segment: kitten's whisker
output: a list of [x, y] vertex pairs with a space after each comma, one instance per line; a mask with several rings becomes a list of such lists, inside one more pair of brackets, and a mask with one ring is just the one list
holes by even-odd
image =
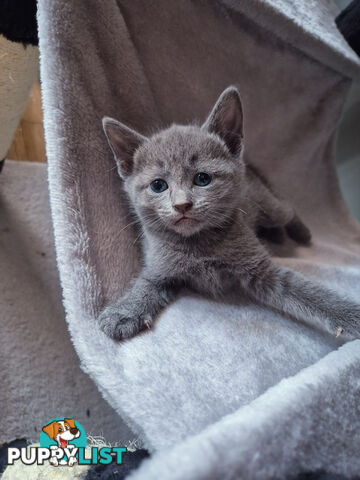
[[133, 243], [134, 246], [136, 242], [143, 236], [144, 236], [145, 232], [144, 231], [140, 233], [141, 234], [137, 236]]
[[263, 213], [267, 213], [266, 212], [262, 206], [254, 199], [252, 199], [252, 200]]
[[115, 166], [111, 168], [106, 170], [106, 173], [108, 173], [117, 168], [117, 165], [115, 165]]
[[140, 223], [140, 219], [138, 219], [136, 220], [132, 222], [131, 222], [121, 229], [120, 232], [121, 232], [130, 226], [136, 224], [136, 223]]

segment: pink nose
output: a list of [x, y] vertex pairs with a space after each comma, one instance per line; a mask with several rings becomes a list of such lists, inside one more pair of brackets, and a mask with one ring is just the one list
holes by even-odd
[[190, 202], [187, 203], [179, 204], [174, 205], [174, 209], [180, 213], [184, 214], [183, 215], [191, 208], [193, 204]]

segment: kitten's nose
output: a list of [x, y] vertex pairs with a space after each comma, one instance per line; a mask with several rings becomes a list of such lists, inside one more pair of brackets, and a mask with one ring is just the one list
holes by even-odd
[[174, 209], [180, 213], [184, 214], [183, 215], [192, 207], [193, 203], [189, 202], [185, 203], [179, 204], [175, 204], [174, 206]]

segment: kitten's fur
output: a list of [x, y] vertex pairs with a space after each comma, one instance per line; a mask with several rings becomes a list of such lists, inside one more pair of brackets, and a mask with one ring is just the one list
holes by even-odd
[[[243, 144], [243, 116], [240, 98], [237, 90], [232, 86], [223, 92], [203, 126], [173, 126], [147, 139], [114, 119], [104, 118], [103, 124], [106, 135], [115, 157], [120, 175], [143, 229], [144, 267], [120, 302], [105, 307], [99, 318], [101, 329], [113, 339], [129, 338], [145, 328], [151, 328], [155, 317], [172, 299], [180, 287], [187, 286], [203, 294], [218, 298], [231, 288], [243, 289], [257, 302], [305, 321], [312, 317], [321, 321], [329, 331], [335, 334], [340, 329], [358, 338], [360, 331], [360, 306], [355, 304], [320, 286], [291, 270], [274, 264], [265, 248], [256, 235], [259, 228], [271, 231], [284, 227], [289, 236], [300, 243], [309, 243], [310, 232], [287, 203], [277, 198], [267, 183], [253, 167], [245, 164], [242, 158]], [[212, 180], [208, 186], [198, 186], [193, 183], [194, 175], [199, 172], [211, 174]], [[167, 182], [168, 188], [161, 193], [153, 193], [150, 183], [159, 178]], [[178, 221], [184, 216], [191, 218]]]

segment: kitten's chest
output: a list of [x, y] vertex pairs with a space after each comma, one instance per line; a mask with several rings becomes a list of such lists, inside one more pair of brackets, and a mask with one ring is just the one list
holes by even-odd
[[226, 245], [221, 248], [198, 248], [194, 247], [188, 248], [182, 244], [172, 245], [165, 244], [153, 244], [148, 247], [146, 258], [146, 264], [151, 266], [152, 271], [156, 271], [158, 276], [179, 282], [199, 292], [210, 295], [220, 295], [230, 287], [232, 283], [232, 270], [233, 256], [228, 253], [232, 250]]
[[187, 278], [185, 279], [190, 286], [197, 291], [212, 295], [219, 295], [224, 291], [228, 289], [230, 276], [229, 272], [228, 265], [220, 260], [209, 258], [197, 258], [192, 264], [188, 272]]
[[230, 276], [228, 263], [218, 258], [211, 256], [205, 256], [194, 253], [194, 254], [179, 255], [174, 261], [169, 263], [169, 273], [179, 279], [188, 286], [199, 292], [211, 295], [219, 295], [228, 288], [228, 280]]

